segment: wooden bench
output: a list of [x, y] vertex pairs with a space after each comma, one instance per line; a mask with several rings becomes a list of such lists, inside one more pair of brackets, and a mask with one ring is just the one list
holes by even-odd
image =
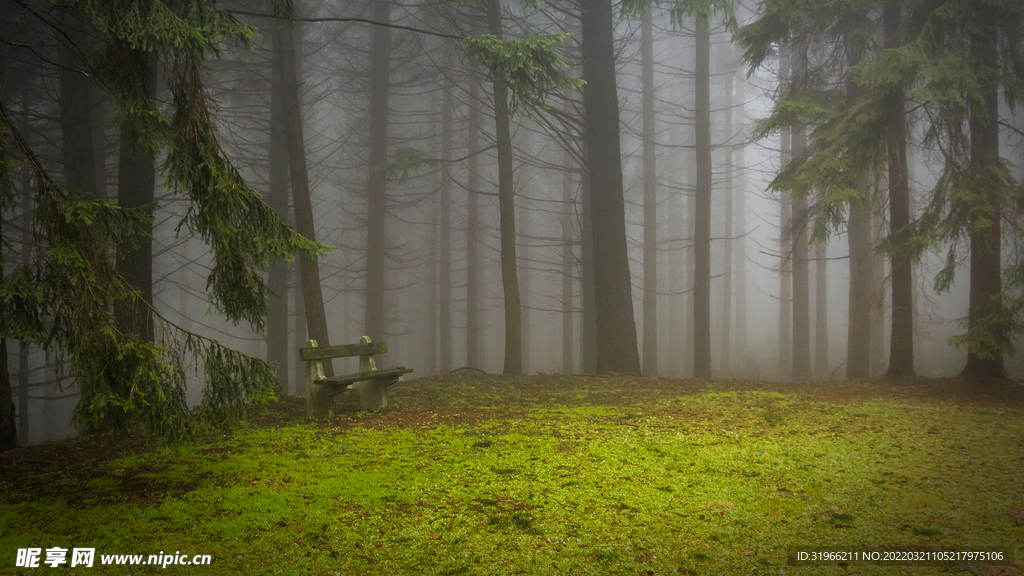
[[[301, 360], [306, 361], [306, 383], [307, 417], [317, 419], [327, 419], [333, 417], [332, 399], [334, 395], [348, 389], [357, 387], [359, 391], [361, 408], [367, 410], [377, 410], [387, 406], [387, 387], [400, 381], [403, 375], [412, 372], [411, 368], [397, 367], [384, 370], [377, 370], [373, 355], [387, 353], [386, 342], [372, 343], [368, 336], [363, 336], [358, 344], [329, 346], [320, 348], [315, 340], [308, 340], [306, 347], [299, 349]], [[322, 360], [354, 356], [359, 356], [359, 372], [351, 374], [326, 378], [323, 371]]]

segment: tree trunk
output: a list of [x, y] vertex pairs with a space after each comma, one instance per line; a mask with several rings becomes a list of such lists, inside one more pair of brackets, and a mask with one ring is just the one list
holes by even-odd
[[871, 375], [884, 374], [887, 364], [885, 343], [886, 277], [885, 270], [886, 256], [876, 246], [884, 234], [884, 222], [882, 216], [879, 212], [872, 212], [872, 243], [876, 248], [873, 250], [872, 269], [872, 286], [871, 345]]
[[[888, 155], [890, 234], [895, 236], [900, 247], [905, 246], [910, 223], [910, 199], [906, 156], [907, 134], [904, 105], [904, 91], [900, 87], [887, 96], [886, 125], [886, 140]], [[914, 338], [913, 330], [912, 269], [910, 259], [902, 249], [890, 256], [892, 295], [892, 305], [889, 365], [886, 374], [890, 376], [914, 376]], [[902, 4], [899, 0], [887, 0], [883, 7], [883, 32], [885, 49], [899, 48], [899, 41], [897, 35], [901, 20], [900, 12]]]
[[467, 322], [466, 346], [467, 354], [467, 365], [482, 369], [483, 365], [481, 353], [483, 333], [479, 319], [481, 304], [479, 250], [480, 219], [479, 214], [479, 145], [480, 116], [477, 104], [479, 97], [479, 85], [476, 78], [468, 79], [470, 92], [469, 103], [468, 136], [468, 151], [470, 155], [467, 168], [467, 278], [466, 290]]
[[[117, 269], [130, 285], [138, 289], [144, 302], [149, 305], [129, 303], [118, 303], [115, 307], [115, 313], [120, 327], [127, 334], [137, 334], [143, 341], [154, 342], [154, 330], [150, 308], [153, 302], [152, 279], [152, 225], [151, 220], [135, 239], [136, 243], [122, 244], [117, 257]], [[155, 174], [155, 163], [152, 155], [135, 132], [127, 128], [121, 128], [118, 185], [118, 204], [121, 208], [139, 210], [151, 215], [154, 198]], [[153, 97], [156, 89], [156, 53], [130, 48], [125, 65], [139, 71], [144, 80], [148, 96]]]
[[[745, 199], [746, 187], [745, 148], [740, 146], [736, 164], [734, 168], [739, 184], [734, 186], [738, 191], [736, 198], [735, 228], [738, 236], [735, 243], [736, 263], [735, 303], [736, 301], [735, 322], [736, 332], [734, 350], [737, 357], [743, 359], [744, 364], [740, 368], [740, 376], [749, 377], [755, 376], [753, 360], [748, 356], [747, 309], [746, 245], [746, 203]], [[736, 96], [735, 101], [740, 108], [741, 114], [741, 126], [743, 125], [745, 96], [744, 82], [740, 81], [736, 86]]]
[[[780, 209], [780, 290], [779, 313], [778, 358], [778, 373], [781, 380], [788, 380], [792, 374], [792, 201], [788, 191], [784, 190], [781, 192]], [[791, 159], [791, 132], [784, 129], [780, 135], [780, 168], [784, 168]]]
[[871, 327], [872, 291], [871, 287], [873, 261], [871, 235], [871, 207], [867, 187], [867, 177], [866, 173], [858, 177], [857, 188], [862, 198], [851, 200], [848, 227], [849, 251], [849, 268], [850, 272], [846, 374], [847, 379], [866, 378], [870, 376]]
[[[294, 31], [290, 25], [283, 21], [278, 21], [275, 33], [280, 56], [279, 63], [281, 78], [281, 93], [284, 116], [285, 137], [288, 154], [289, 181], [292, 193], [292, 201], [297, 232], [315, 242], [316, 236], [305, 156], [299, 93]], [[301, 257], [299, 262], [305, 323], [309, 338], [317, 341], [321, 348], [330, 344], [320, 278], [318, 259]], [[324, 360], [323, 365], [325, 376], [333, 377], [333, 366], [331, 360]], [[304, 342], [306, 338], [299, 337], [297, 341]]]
[[595, 307], [596, 311], [596, 369], [598, 374], [619, 373], [640, 374], [640, 368], [627, 253], [619, 132], [619, 109], [617, 100], [611, 0], [581, 1], [583, 75], [587, 83], [583, 88], [586, 111], [585, 134], [591, 191], [591, 218], [593, 238]]
[[573, 252], [574, 232], [572, 216], [574, 212], [573, 189], [572, 157], [569, 151], [564, 151], [562, 161], [562, 212], [561, 216], [562, 236], [561, 256], [562, 290], [562, 374], [570, 374], [574, 372], [573, 354], [574, 346], [574, 308], [575, 304], [573, 280], [576, 260]]
[[643, 262], [644, 277], [643, 322], [643, 374], [655, 377], [658, 373], [658, 345], [657, 312], [658, 285], [657, 250], [657, 185], [654, 70], [653, 55], [653, 29], [650, 10], [648, 10], [641, 23], [642, 81], [643, 176], [644, 235]]
[[816, 275], [815, 298], [815, 354], [814, 373], [819, 381], [830, 378], [829, 363], [829, 346], [827, 318], [828, 314], [827, 305], [827, 244], [821, 243], [815, 246], [815, 269]]
[[[499, 207], [501, 263], [505, 318], [505, 337], [504, 374], [517, 375], [522, 373], [521, 309], [516, 252], [516, 236], [512, 152], [507, 103], [507, 87], [505, 81], [496, 75], [493, 80], [495, 116], [499, 171]], [[502, 38], [502, 22], [500, 0], [490, 0], [488, 7], [489, 32], [498, 38]]]
[[732, 140], [733, 133], [732, 106], [733, 74], [726, 74], [724, 92], [725, 122], [724, 140], [727, 144], [725, 148], [725, 198], [723, 246], [724, 251], [722, 289], [721, 348], [720, 366], [722, 374], [730, 374], [730, 347], [732, 319], [733, 259], [734, 215], [734, 197], [733, 174], [734, 174]]
[[[806, 196], [792, 198], [793, 211], [791, 227], [793, 278], [793, 318], [792, 379], [797, 382], [809, 380], [813, 378], [810, 353], [810, 312], [808, 238], [808, 201]], [[806, 145], [807, 131], [806, 125], [798, 123], [792, 127], [791, 138], [792, 155], [795, 159], [803, 156]], [[798, 52], [793, 55], [791, 83], [805, 83], [806, 69], [806, 54]]]
[[[1001, 227], [999, 162], [998, 83], [992, 75], [985, 75], [980, 89], [982, 96], [980, 105], [972, 101], [969, 123], [971, 137], [970, 162], [971, 177], [987, 205], [981, 213], [972, 209], [973, 218], [970, 223], [970, 288], [968, 326], [968, 334], [972, 343], [980, 338], [992, 345], [968, 347], [968, 361], [960, 376], [968, 377], [1005, 377], [1003, 344], [1010, 337], [1005, 332], [1004, 310], [999, 296], [1002, 291], [1001, 276]], [[973, 60], [995, 67], [998, 55], [995, 15], [993, 7], [980, 3], [973, 8], [977, 13], [979, 31], [970, 37]]]
[[[281, 80], [280, 51], [276, 34], [272, 34], [274, 64], [272, 74], [268, 143], [269, 203], [282, 219], [288, 220], [288, 154], [285, 130]], [[267, 360], [276, 368], [279, 385], [287, 391], [289, 365], [288, 332], [288, 263], [275, 261], [268, 269], [268, 287], [271, 293], [268, 303], [268, 313], [265, 339], [267, 351]]]
[[[371, 35], [369, 113], [369, 149], [367, 227], [365, 281], [365, 308], [364, 331], [374, 342], [384, 341], [385, 331], [385, 276], [387, 252], [385, 223], [386, 217], [386, 175], [380, 168], [387, 160], [387, 143], [389, 107], [391, 40], [391, 29], [386, 26], [372, 26]], [[390, 22], [389, 5], [385, 0], [374, 0], [372, 7], [373, 21], [385, 23]]]
[[580, 340], [582, 372], [586, 374], [597, 374], [597, 334], [595, 282], [594, 267], [594, 240], [591, 214], [593, 210], [591, 192], [591, 180], [589, 171], [584, 169], [581, 178], [582, 204], [581, 227], [581, 335]]
[[452, 369], [451, 252], [451, 203], [452, 181], [450, 172], [453, 146], [453, 137], [452, 120], [454, 107], [452, 93], [454, 86], [450, 78], [446, 77], [443, 88], [442, 103], [442, 167], [440, 193], [440, 239], [439, 262], [440, 266], [439, 323], [440, 374], [448, 374]]
[[694, 84], [695, 88], [696, 172], [697, 179], [695, 196], [696, 216], [694, 235], [694, 269], [693, 308], [694, 312], [693, 335], [693, 348], [694, 378], [708, 378], [712, 377], [710, 318], [710, 281], [711, 277], [710, 238], [712, 191], [711, 131], [710, 122], [710, 39], [709, 22], [698, 19], [696, 26], [696, 55]]

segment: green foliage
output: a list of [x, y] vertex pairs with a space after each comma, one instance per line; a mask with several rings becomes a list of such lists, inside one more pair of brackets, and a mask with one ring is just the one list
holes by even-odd
[[481, 62], [492, 74], [505, 82], [510, 91], [508, 106], [510, 116], [514, 116], [520, 107], [530, 110], [544, 106], [544, 97], [552, 91], [577, 89], [583, 85], [583, 81], [568, 75], [564, 70], [567, 66], [555, 53], [555, 49], [569, 34], [542, 35], [521, 39], [502, 40], [490, 34], [466, 38], [465, 54], [467, 58]]
[[648, 13], [654, 5], [670, 4], [670, 17], [674, 28], [678, 30], [683, 28], [685, 19], [691, 17], [695, 18], [700, 25], [707, 26], [716, 15], [722, 15], [729, 31], [735, 31], [737, 27], [732, 0], [623, 0], [621, 4], [621, 14], [626, 17], [641, 17]]
[[[10, 210], [14, 199], [9, 168], [18, 161], [28, 164], [36, 183], [30, 259], [7, 274], [0, 285], [3, 316], [2, 336], [39, 345], [56, 361], [59, 379], [72, 376], [82, 396], [72, 418], [88, 428], [134, 429], [169, 441], [190, 437], [198, 423], [227, 424], [245, 416], [248, 404], [269, 401], [279, 392], [276, 377], [265, 361], [247, 356], [173, 325], [155, 312], [157, 339], [152, 343], [119, 331], [113, 309], [149, 306], [117, 272], [110, 254], [139, 240], [151, 219], [143, 210], [125, 210], [109, 202], [81, 198], [54, 181], [0, 109], [0, 200], [2, 209]], [[225, 40], [233, 39], [249, 47], [255, 31], [208, 0], [177, 0], [157, 2], [134, 0], [77, 1], [72, 3], [89, 15], [102, 44], [91, 64], [95, 79], [107, 88], [116, 103], [122, 132], [140, 141], [154, 155], [166, 150], [165, 175], [167, 186], [188, 198], [188, 212], [177, 228], [202, 237], [210, 246], [215, 261], [207, 281], [214, 305], [234, 322], [247, 321], [255, 330], [263, 330], [269, 293], [261, 275], [271, 262], [291, 258], [296, 252], [311, 258], [326, 249], [294, 232], [243, 178], [219, 145], [212, 116], [215, 109], [203, 84], [205, 58], [218, 55]], [[148, 97], [152, 83], [139, 59], [147, 53], [160, 54], [172, 100], [168, 106]], [[190, 369], [206, 377], [202, 406], [193, 413], [185, 403], [186, 377]]]

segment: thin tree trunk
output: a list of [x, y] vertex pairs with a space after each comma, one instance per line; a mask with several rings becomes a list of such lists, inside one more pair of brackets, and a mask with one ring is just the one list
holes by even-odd
[[871, 209], [867, 187], [867, 173], [858, 177], [857, 188], [862, 197], [851, 200], [848, 229], [849, 245], [849, 268], [850, 272], [846, 374], [847, 379], [864, 378], [870, 376], [871, 352], [872, 267], [873, 263], [871, 236]]
[[574, 232], [572, 215], [574, 211], [573, 190], [572, 156], [568, 151], [564, 151], [562, 159], [562, 212], [561, 216], [562, 236], [561, 256], [562, 290], [562, 374], [570, 374], [574, 372], [573, 352], [574, 348], [574, 309], [575, 303], [573, 282], [575, 265], [575, 257], [573, 252]]
[[[286, 22], [278, 20], [275, 37], [280, 55], [279, 61], [286, 145], [288, 152], [288, 168], [296, 230], [306, 238], [315, 241], [316, 237], [307, 169], [302, 125], [295, 43], [295, 30]], [[315, 340], [322, 347], [330, 345], [329, 336], [317, 258], [300, 257], [299, 262], [304, 319], [309, 338]], [[333, 366], [331, 360], [324, 360], [323, 365], [325, 376], [333, 376]]]
[[827, 302], [827, 244], [821, 243], [815, 246], [815, 269], [816, 275], [815, 298], [815, 356], [814, 373], [818, 379], [826, 379], [830, 377], [829, 362], [829, 345], [827, 315], [828, 317]]
[[[391, 30], [388, 26], [373, 26], [371, 33], [369, 118], [369, 146], [367, 226], [365, 282], [365, 309], [364, 330], [373, 342], [383, 341], [385, 332], [385, 276], [387, 252], [386, 247], [386, 175], [379, 167], [387, 161], [387, 141], [389, 113]], [[372, 7], [373, 21], [385, 23], [390, 22], [389, 5], [385, 0], [374, 0]]]
[[[888, 94], [886, 117], [886, 134], [888, 154], [889, 204], [890, 214], [890, 234], [899, 239], [899, 244], [904, 246], [910, 223], [910, 201], [906, 154], [907, 134], [904, 105], [904, 92], [901, 87]], [[890, 376], [914, 376], [914, 342], [913, 325], [912, 268], [910, 258], [901, 251], [890, 256], [892, 295], [892, 305], [889, 365], [886, 374]], [[884, 45], [887, 50], [900, 47], [897, 35], [901, 20], [901, 0], [888, 0], [883, 7], [883, 23]]]
[[[151, 220], [135, 239], [136, 243], [122, 245], [117, 256], [117, 269], [129, 284], [138, 289], [144, 302], [149, 305], [130, 303], [118, 303], [115, 312], [119, 324], [125, 333], [138, 335], [143, 341], [154, 342], [154, 330], [150, 308], [153, 302], [152, 279], [152, 225]], [[118, 205], [122, 208], [142, 211], [151, 215], [154, 197], [155, 177], [155, 165], [153, 157], [138, 135], [128, 128], [121, 128], [118, 185]], [[130, 66], [144, 75], [147, 93], [152, 98], [156, 88], [156, 53], [132, 49], [127, 52], [126, 66]]]
[[[846, 364], [846, 375], [847, 379], [868, 378], [871, 371], [872, 264], [872, 214], [867, 171], [859, 175], [855, 185], [860, 197], [851, 199], [848, 222], [849, 268], [848, 324]], [[863, 41], [852, 36], [844, 38], [848, 67], [856, 66], [863, 54]], [[851, 79], [846, 88], [850, 100], [854, 102], [860, 95], [859, 88]]]
[[443, 88], [442, 103], [442, 168], [440, 192], [440, 243], [439, 258], [440, 270], [439, 319], [440, 373], [446, 374], [452, 371], [452, 314], [451, 303], [452, 299], [451, 284], [451, 203], [452, 181], [450, 170], [453, 151], [453, 135], [452, 122], [454, 105], [452, 96], [453, 82], [446, 76]]
[[733, 177], [734, 171], [732, 141], [733, 132], [732, 111], [733, 101], [732, 97], [733, 83], [733, 74], [727, 74], [725, 78], [724, 96], [725, 116], [725, 126], [724, 139], [728, 144], [725, 148], [725, 203], [723, 246], [724, 250], [722, 288], [721, 349], [720, 366], [723, 374], [730, 374], [730, 347], [732, 319], [733, 239], [735, 234], [734, 225], [734, 194]]
[[[793, 274], [793, 319], [792, 380], [797, 381], [807, 381], [813, 378], [810, 353], [810, 313], [808, 235], [808, 201], [806, 196], [792, 198], [793, 211], [791, 227]], [[806, 146], [807, 130], [804, 124], [797, 123], [792, 127], [791, 138], [792, 154], [795, 159], [802, 156]], [[798, 52], [794, 55], [791, 82], [805, 82], [806, 66], [806, 55]]]
[[[736, 304], [735, 321], [735, 352], [737, 357], [743, 359], [744, 364], [740, 368], [740, 376], [753, 377], [753, 363], [748, 354], [747, 321], [747, 310], [746, 243], [746, 210], [745, 149], [740, 146], [734, 171], [739, 184], [734, 186], [738, 191], [736, 198], [736, 218], [735, 227], [738, 237], [735, 242], [736, 262], [736, 279], [735, 300]], [[736, 97], [735, 101], [740, 108], [741, 114], [740, 126], [744, 125], [745, 85], [741, 80], [736, 86]]]
[[[1001, 347], [1009, 335], [1005, 333], [1002, 305], [999, 295], [1002, 291], [1001, 274], [1001, 230], [1000, 191], [1002, 184], [998, 176], [999, 154], [999, 139], [998, 82], [991, 76], [983, 76], [981, 105], [971, 105], [969, 124], [971, 136], [970, 164], [971, 176], [980, 186], [987, 208], [982, 216], [974, 216], [970, 223], [970, 286], [968, 328], [968, 336], [980, 337]], [[995, 14], [991, 6], [981, 3], [974, 7], [977, 13], [979, 31], [971, 35], [971, 52], [976, 61], [995, 67], [998, 55]], [[1005, 377], [1004, 355], [1001, 348], [994, 349], [990, 346], [969, 348], [967, 363], [960, 375], [969, 377]], [[978, 221], [982, 218], [988, 221], [986, 226]], [[895, 320], [893, 336], [895, 341]]]
[[872, 294], [871, 345], [871, 375], [877, 375], [885, 372], [887, 364], [885, 341], [885, 328], [886, 276], [885, 271], [886, 257], [877, 247], [884, 233], [884, 224], [882, 216], [879, 212], [872, 212], [872, 243], [875, 247], [872, 263]]
[[591, 191], [591, 179], [589, 170], [584, 170], [581, 179], [582, 202], [581, 225], [581, 356], [582, 372], [586, 374], [597, 374], [597, 334], [595, 282], [594, 244], [593, 229], [591, 213], [593, 209]]
[[643, 163], [644, 246], [643, 251], [644, 288], [643, 311], [643, 375], [654, 376], [658, 374], [658, 341], [657, 308], [658, 289], [657, 246], [657, 175], [656, 154], [654, 65], [653, 60], [653, 29], [650, 9], [642, 19], [641, 30]]
[[[780, 379], [787, 380], [792, 376], [792, 201], [788, 191], [781, 191], [780, 209], [780, 288], [778, 354], [778, 371]], [[785, 128], [780, 135], [780, 169], [785, 168], [791, 159], [791, 132]]]
[[482, 369], [483, 364], [481, 354], [483, 333], [479, 319], [481, 307], [480, 300], [481, 293], [480, 286], [479, 243], [480, 226], [479, 207], [479, 148], [480, 114], [478, 109], [479, 85], [476, 78], [470, 78], [468, 82], [470, 91], [468, 129], [468, 151], [469, 157], [467, 169], [467, 280], [466, 288], [467, 324], [467, 365]]
[[[288, 219], [288, 153], [285, 133], [280, 64], [276, 61], [272, 71], [270, 107], [270, 121], [268, 138], [269, 178], [269, 202], [281, 219]], [[272, 366], [276, 366], [278, 382], [287, 391], [289, 363], [288, 334], [288, 264], [284, 262], [275, 262], [268, 268], [268, 287], [271, 293], [268, 305], [268, 313], [265, 339], [268, 359]], [[275, 60], [281, 57], [280, 50], [274, 47], [272, 56]], [[276, 33], [273, 40], [276, 43]]]
[[696, 217], [694, 233], [694, 272], [695, 276], [693, 296], [694, 321], [693, 328], [693, 348], [694, 378], [710, 378], [712, 374], [710, 320], [710, 283], [711, 271], [710, 248], [710, 227], [712, 196], [711, 128], [710, 123], [710, 39], [709, 22], [698, 19], [696, 26], [695, 101], [696, 163], [697, 178], [695, 195]]
[[[522, 373], [522, 318], [516, 254], [516, 236], [512, 152], [507, 103], [507, 87], [503, 78], [495, 75], [493, 81], [495, 116], [499, 171], [499, 207], [501, 263], [505, 318], [505, 337], [504, 374], [517, 375]], [[500, 0], [490, 0], [488, 7], [489, 32], [502, 39], [502, 21]]]

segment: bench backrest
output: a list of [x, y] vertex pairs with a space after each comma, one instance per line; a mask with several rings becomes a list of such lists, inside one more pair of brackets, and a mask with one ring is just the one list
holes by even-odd
[[361, 336], [359, 344], [326, 346], [320, 348], [314, 340], [309, 340], [306, 347], [300, 349], [300, 358], [304, 361], [316, 361], [335, 358], [360, 356], [359, 368], [360, 372], [377, 371], [373, 355], [387, 353], [387, 346], [385, 342], [372, 343], [368, 336]]

